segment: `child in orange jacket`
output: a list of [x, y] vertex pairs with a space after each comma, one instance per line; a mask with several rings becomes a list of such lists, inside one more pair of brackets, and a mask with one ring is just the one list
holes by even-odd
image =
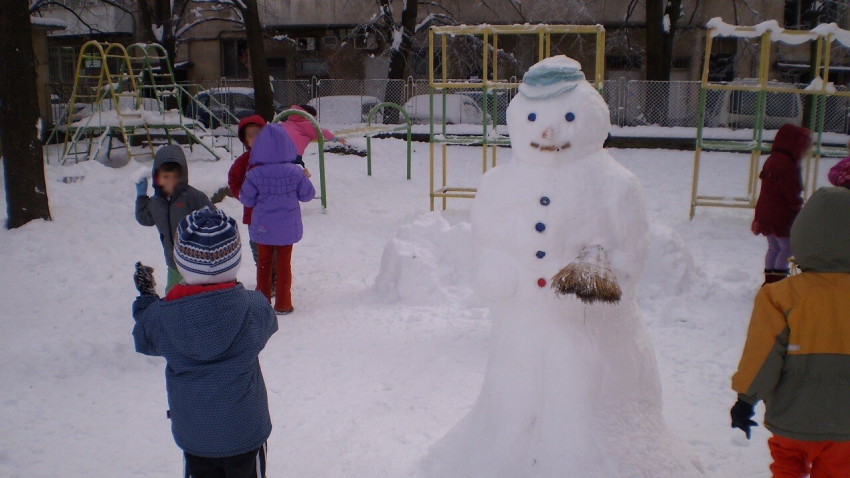
[[812, 478], [850, 477], [850, 305], [850, 218], [850, 189], [832, 187], [819, 189], [809, 200], [797, 217], [791, 231], [791, 250], [802, 273], [762, 287], [756, 298], [746, 342], [738, 369], [732, 379], [732, 387], [740, 397], [731, 411], [732, 427], [742, 429], [750, 439], [755, 403], [764, 400], [766, 409], [764, 424], [773, 435], [768, 441], [773, 461], [771, 468], [774, 478], [803, 478], [811, 473]]

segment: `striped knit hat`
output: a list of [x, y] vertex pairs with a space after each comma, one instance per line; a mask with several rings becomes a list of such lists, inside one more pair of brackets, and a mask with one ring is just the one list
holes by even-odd
[[174, 253], [175, 262], [187, 285], [200, 285], [222, 283], [236, 280], [241, 258], [241, 246], [239, 232], [236, 222], [222, 212], [206, 207], [191, 213], [179, 223]]

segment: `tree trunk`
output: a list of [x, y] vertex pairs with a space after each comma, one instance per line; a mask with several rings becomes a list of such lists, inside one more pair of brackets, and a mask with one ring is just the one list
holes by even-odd
[[275, 114], [273, 106], [273, 97], [264, 46], [264, 38], [262, 26], [260, 21], [257, 0], [243, 0], [248, 9], [241, 9], [245, 25], [254, 91], [255, 105], [255, 113], [261, 116], [267, 121], [271, 121]]
[[388, 75], [388, 79], [405, 79], [411, 49], [413, 41], [418, 14], [418, 1], [412, 1], [408, 0], [402, 12], [401, 22], [401, 26], [403, 36], [397, 48], [391, 51]]
[[0, 0], [0, 31], [6, 32], [0, 36], [0, 107], [0, 133], [4, 157], [3, 161], [7, 207], [7, 229], [17, 228], [35, 219], [50, 220], [49, 203], [46, 188], [42, 147], [38, 137], [39, 109], [34, 51], [28, 3], [20, 0]]
[[175, 30], [174, 19], [172, 13], [172, 0], [154, 0], [153, 21], [153, 25], [162, 32], [158, 42], [162, 45], [166, 52], [170, 63], [173, 65], [176, 59], [176, 38], [174, 34]]
[[[395, 29], [400, 28], [402, 37], [396, 48], [391, 48], [389, 60], [388, 80], [402, 80], [406, 78], [407, 68], [409, 64], [411, 48], [413, 43], [418, 14], [418, 0], [409, 0], [405, 2], [401, 17], [401, 24], [396, 26], [389, 7], [390, 0], [381, 0], [381, 5], [384, 9], [385, 21], [392, 39], [396, 33]], [[388, 88], [385, 96], [386, 100], [403, 106], [406, 101], [404, 88]], [[383, 112], [384, 124], [396, 124], [400, 122], [400, 113], [394, 109], [388, 109]]]
[[135, 38], [137, 42], [148, 43], [156, 43], [156, 38], [153, 32], [153, 20], [151, 8], [148, 0], [137, 0], [139, 13], [139, 23], [135, 31]]
[[[669, 82], [671, 77], [674, 39], [678, 18], [681, 12], [681, 0], [646, 0], [646, 79], [652, 81]], [[646, 112], [647, 120], [653, 124], [665, 124], [667, 119], [667, 107], [669, 103], [669, 84], [651, 84], [648, 91], [653, 97], [646, 100]], [[665, 17], [669, 23], [665, 26]]]

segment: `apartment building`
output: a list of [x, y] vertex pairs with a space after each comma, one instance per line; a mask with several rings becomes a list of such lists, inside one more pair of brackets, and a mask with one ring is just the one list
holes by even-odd
[[[259, 0], [261, 18], [266, 34], [265, 47], [270, 73], [275, 79], [340, 78], [366, 79], [387, 77], [387, 51], [392, 38], [380, 29], [378, 1], [372, 0]], [[562, 0], [469, 0], [420, 4], [417, 23], [422, 27], [415, 39], [407, 74], [419, 79], [428, 76], [427, 26], [434, 24], [523, 23], [600, 24], [606, 26], [606, 78], [644, 79], [646, 62], [644, 9], [628, 0], [600, 0], [593, 2], [566, 2]], [[209, 12], [210, 2], [192, 3], [179, 15], [177, 69], [181, 78], [195, 81], [250, 78], [250, 71], [244, 32], [235, 14], [226, 7]], [[686, 3], [676, 29], [672, 78], [676, 80], [698, 79], [702, 63], [706, 21], [721, 16], [726, 22], [748, 25], [772, 19], [789, 28], [805, 25], [813, 0], [706, 0]], [[50, 70], [53, 81], [65, 81], [73, 75], [73, 60], [79, 45], [90, 38], [131, 43], [139, 17], [134, 0], [105, 3], [100, 0], [57, 0], [63, 6], [51, 5], [40, 10], [39, 15], [63, 19], [69, 28], [50, 33]], [[718, 39], [712, 57], [712, 78], [726, 80], [752, 76], [756, 58], [752, 47], [741, 41]], [[806, 81], [810, 48], [775, 44], [771, 76], [783, 80]], [[500, 77], [520, 76], [533, 60], [536, 38], [500, 38]], [[475, 42], [459, 38], [451, 40], [451, 76], [459, 79], [481, 76], [480, 51]], [[593, 73], [594, 43], [586, 38], [566, 37], [553, 39], [553, 50], [580, 59], [589, 75]], [[848, 14], [835, 10], [834, 19], [846, 27]], [[395, 1], [395, 17], [400, 19], [402, 2]]]

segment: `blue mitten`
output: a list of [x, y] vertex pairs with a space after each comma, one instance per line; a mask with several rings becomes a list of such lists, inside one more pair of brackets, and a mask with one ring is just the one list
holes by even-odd
[[148, 178], [144, 177], [135, 183], [137, 196], [147, 196], [148, 182]]

